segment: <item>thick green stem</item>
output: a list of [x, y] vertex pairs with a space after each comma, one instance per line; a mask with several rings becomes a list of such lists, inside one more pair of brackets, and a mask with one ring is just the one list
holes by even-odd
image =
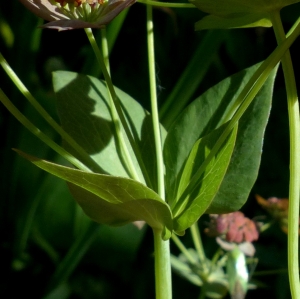
[[[300, 293], [299, 272], [298, 242], [299, 238], [298, 234], [299, 226], [299, 219], [300, 173], [300, 132], [299, 107], [296, 84], [290, 52], [287, 50], [281, 61], [284, 74], [287, 96], [290, 133], [290, 173], [289, 196], [288, 232], [288, 267], [291, 293], [293, 299], [298, 298]], [[271, 18], [278, 45], [280, 45], [286, 38], [282, 24], [279, 11], [276, 11], [271, 14]]]
[[156, 299], [172, 299], [172, 290], [171, 273], [171, 269], [169, 240], [167, 241], [162, 240], [161, 233], [162, 235], [162, 231], [160, 230], [153, 229], [154, 237], [154, 244], [155, 266], [155, 279], [156, 295]]
[[[157, 103], [156, 86], [155, 66], [154, 43], [154, 38], [152, 14], [152, 7], [147, 4], [147, 30], [148, 52], [149, 74], [150, 84], [151, 111], [154, 134], [155, 147], [156, 153], [157, 173], [158, 193], [163, 200], [165, 197], [164, 174], [164, 166], [163, 161], [161, 137]], [[153, 229], [154, 235], [155, 265], [155, 277], [156, 299], [172, 299], [171, 269], [170, 252], [169, 241], [163, 241], [161, 235], [162, 231]]]

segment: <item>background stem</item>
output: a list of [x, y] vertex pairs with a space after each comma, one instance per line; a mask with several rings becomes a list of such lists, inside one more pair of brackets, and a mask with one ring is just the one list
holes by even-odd
[[56, 152], [68, 161], [74, 166], [81, 170], [85, 171], [90, 172], [90, 169], [68, 152], [64, 149], [58, 145], [51, 139], [41, 131], [30, 121], [14, 106], [1, 89], [0, 90], [0, 101], [18, 121], [34, 135]]
[[82, 162], [91, 170], [97, 172], [102, 173], [102, 171], [98, 164], [94, 161], [80, 145], [58, 124], [40, 104], [35, 98], [29, 91], [9, 65], [1, 53], [0, 54], [0, 63], [3, 68], [12, 81], [19, 90], [29, 102], [36, 110], [41, 116], [63, 139], [66, 142], [77, 152]]

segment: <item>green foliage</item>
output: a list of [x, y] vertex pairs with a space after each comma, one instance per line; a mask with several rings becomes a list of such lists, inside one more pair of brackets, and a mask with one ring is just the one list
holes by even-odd
[[244, 1], [231, 0], [225, 2], [221, 0], [190, 0], [196, 7], [205, 12], [210, 14], [196, 23], [195, 28], [196, 30], [211, 29], [225, 29], [232, 28], [255, 27], [271, 27], [272, 25], [270, 13], [281, 9], [286, 6], [299, 2], [299, 0], [266, 0], [262, 1], [258, 0], [254, 1], [242, 0]]
[[[74, 197], [85, 212], [91, 219], [102, 224], [117, 225], [122, 225], [139, 220], [143, 220], [149, 224], [153, 228], [162, 230], [166, 227], [167, 230], [172, 231], [172, 220], [171, 213], [167, 205], [155, 192], [138, 182], [130, 179], [118, 177], [85, 172], [51, 163], [28, 155], [19, 151], [17, 152], [37, 166], [50, 173], [73, 184], [69, 186]], [[77, 188], [73, 185], [75, 185], [81, 188]], [[167, 238], [170, 237], [169, 232]]]
[[[228, 138], [220, 147], [216, 153], [213, 153], [213, 149], [224, 129], [223, 127], [209, 134], [197, 141], [193, 147], [184, 167], [180, 180], [178, 188], [177, 201], [175, 201], [172, 210], [174, 214], [174, 229], [179, 232], [184, 231], [197, 221], [201, 215], [205, 212], [215, 196], [224, 177], [234, 148], [237, 130], [237, 125]], [[197, 181], [192, 190], [186, 190], [193, 181]], [[211, 158], [207, 164], [207, 161], [210, 156]]]
[[[81, 73], [101, 77], [101, 72], [80, 31], [58, 33], [38, 29], [43, 21], [30, 14], [16, 1], [0, 3], [0, 48], [5, 57], [32, 93], [55, 119], [58, 112], [62, 127], [82, 146], [94, 163], [85, 159], [63, 139], [64, 147], [94, 171], [93, 175], [62, 166], [65, 162], [44, 145], [18, 127], [14, 120], [0, 104], [0, 129], [2, 133], [0, 186], [1, 196], [0, 208], [2, 269], [4, 278], [0, 284], [0, 296], [17, 298], [28, 294], [33, 298], [117, 298], [126, 293], [131, 298], [153, 299], [153, 264], [151, 234], [130, 225], [115, 228], [93, 222], [82, 211], [77, 202], [90, 217], [102, 223], [120, 225], [138, 219], [145, 219], [152, 227], [167, 228], [162, 235], [166, 240], [174, 228], [179, 234], [198, 219], [203, 213], [221, 213], [236, 210], [243, 206], [257, 177], [262, 153], [263, 162], [254, 191], [264, 195], [287, 196], [288, 176], [288, 124], [285, 114], [282, 77], [278, 78], [270, 125], [264, 138], [270, 108], [275, 71], [243, 116], [231, 136], [233, 149], [227, 152], [227, 159], [221, 159], [220, 152], [229, 143], [224, 143], [210, 161], [204, 159], [217, 142], [219, 134], [238, 107], [237, 96], [257, 67], [243, 69], [265, 58], [274, 49], [267, 29], [198, 32], [193, 34], [193, 23], [203, 14], [195, 9], [168, 8], [155, 10], [156, 75], [158, 84], [159, 104], [163, 108], [161, 121], [167, 129], [161, 128], [166, 170], [167, 204], [157, 194], [156, 159], [151, 117], [145, 108], [149, 107], [147, 64], [145, 57], [143, 5], [137, 4], [107, 27], [113, 83], [123, 89], [116, 89], [129, 126], [146, 167], [149, 178], [148, 187], [122, 128], [121, 131], [138, 176], [138, 181], [132, 181], [118, 131], [120, 123], [113, 120], [105, 82]], [[300, 1], [248, 1], [250, 11], [243, 11], [242, 1], [209, 1], [194, 0], [209, 14], [196, 24], [196, 29], [271, 26], [267, 3], [275, 4], [279, 8]], [[195, 286], [186, 285], [184, 281], [175, 280], [173, 298], [185, 298], [187, 286], [191, 298], [199, 298], [199, 286], [209, 298], [223, 298], [228, 290], [227, 278], [223, 266], [212, 270], [204, 286], [205, 277], [199, 275], [202, 264], [198, 259], [192, 264], [181, 256], [179, 260], [171, 259], [175, 270]], [[286, 268], [286, 237], [274, 228], [256, 244], [260, 270]], [[1, 76], [2, 88], [12, 102], [43, 132], [59, 143], [61, 138], [35, 113], [28, 113], [28, 107], [2, 71]], [[289, 298], [287, 275], [262, 277], [266, 285], [275, 286], [254, 291], [264, 297], [284, 299]], [[71, 179], [80, 184], [68, 183], [43, 171], [11, 152], [16, 147], [42, 159], [35, 160], [44, 168], [50, 169], [64, 179]], [[281, 12], [287, 28], [298, 15], [293, 6]], [[204, 236], [206, 256], [212, 256], [216, 244]], [[243, 207], [253, 216], [261, 213], [250, 197], [249, 203]], [[52, 91], [50, 70], [73, 70], [80, 73], [54, 72], [55, 96]], [[188, 232], [181, 240], [188, 245], [190, 241]], [[237, 285], [233, 278], [230, 288], [233, 294]], [[192, 97], [196, 97], [210, 86], [214, 86], [192, 102]], [[172, 213], [175, 207], [182, 207], [173, 219]], [[208, 168], [201, 174], [205, 164], [213, 169], [206, 175]], [[95, 32], [97, 42], [101, 40], [100, 31]], [[229, 254], [233, 266], [235, 259], [234, 254]], [[228, 77], [234, 72], [241, 69], [241, 73]], [[228, 269], [232, 278], [237, 273]], [[204, 214], [199, 223], [207, 221]], [[230, 9], [234, 9], [234, 15], [228, 15]], [[206, 185], [209, 192], [201, 193]], [[261, 11], [254, 10], [258, 3]], [[226, 77], [220, 84], [214, 85]], [[54, 161], [55, 165], [45, 160]]]
[[[166, 164], [166, 187], [169, 204], [174, 216], [170, 211], [169, 206], [152, 190], [144, 186], [145, 182], [141, 179], [142, 184], [129, 178], [120, 143], [120, 135], [126, 136], [113, 116], [105, 84], [95, 78], [68, 72], [56, 72], [53, 79], [57, 100], [59, 113], [64, 128], [84, 149], [95, 160], [102, 170], [102, 174], [88, 173], [56, 165], [27, 156], [26, 157], [40, 167], [71, 183], [69, 187], [73, 196], [90, 218], [100, 223], [114, 225], [120, 225], [142, 219], [152, 227], [158, 229], [165, 229], [163, 239], [170, 238], [173, 228], [179, 235], [196, 222], [204, 212], [222, 213], [238, 209], [246, 200], [257, 174], [259, 165], [263, 134], [269, 114], [274, 76], [272, 76], [253, 104], [241, 119], [242, 127], [235, 129], [225, 142], [220, 143], [219, 138], [224, 132], [225, 124], [221, 126], [234, 112], [238, 108], [237, 93], [258, 67], [254, 66], [246, 71], [225, 80], [213, 87], [189, 106], [172, 126], [167, 138], [164, 152]], [[146, 111], [134, 100], [125, 93], [118, 89], [118, 95], [124, 108], [128, 123], [140, 149], [154, 185], [156, 176], [155, 159], [151, 122]], [[131, 158], [134, 162], [135, 169], [139, 171], [139, 165], [131, 151]], [[76, 156], [76, 151], [66, 144], [66, 149]], [[226, 171], [230, 164], [230, 173]], [[128, 140], [125, 145], [130, 148]], [[205, 118], [199, 118], [200, 113]], [[235, 156], [231, 159], [233, 151]], [[140, 170], [138, 175], [142, 178]], [[234, 184], [236, 191], [232, 188]]]
[[[164, 150], [164, 156], [166, 167], [166, 182], [167, 198], [170, 205], [174, 207], [174, 201], [177, 197], [181, 174], [189, 154], [196, 141], [203, 136], [207, 135], [211, 131], [219, 127], [229, 118], [238, 105], [237, 98], [247, 82], [258, 66], [256, 65], [224, 80], [211, 88], [188, 106], [173, 124], [166, 139]], [[236, 144], [229, 168], [227, 172], [220, 188], [207, 212], [210, 213], [224, 213], [237, 210], [244, 204], [256, 179], [261, 157], [261, 151], [263, 143], [263, 136], [269, 115], [271, 104], [273, 85], [275, 78], [275, 72], [273, 72], [269, 79], [241, 119], [238, 131]]]

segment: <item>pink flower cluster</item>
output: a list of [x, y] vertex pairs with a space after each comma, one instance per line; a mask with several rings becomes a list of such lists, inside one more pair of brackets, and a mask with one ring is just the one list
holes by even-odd
[[208, 228], [205, 229], [205, 233], [209, 236], [214, 237], [221, 237], [225, 240], [229, 242], [239, 243], [248, 242], [252, 242], [257, 240], [259, 236], [259, 233], [255, 223], [244, 215], [242, 212], [237, 211], [232, 213], [219, 215], [213, 214], [210, 215], [210, 220]]

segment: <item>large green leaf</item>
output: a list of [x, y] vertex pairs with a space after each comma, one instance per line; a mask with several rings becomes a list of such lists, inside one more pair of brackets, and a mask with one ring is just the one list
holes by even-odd
[[[103, 169], [103, 173], [125, 177], [129, 177], [122, 155], [116, 133], [115, 125], [112, 120], [108, 92], [105, 83], [95, 78], [88, 76], [71, 72], [59, 71], [54, 73], [53, 78], [54, 89], [57, 97], [57, 107], [59, 116], [63, 127], [85, 150], [97, 163]], [[140, 151], [154, 190], [156, 190], [156, 172], [155, 153], [152, 124], [151, 118], [146, 110], [136, 101], [127, 94], [116, 88], [116, 92], [121, 102], [129, 126]], [[142, 175], [134, 154], [123, 130], [123, 135], [141, 182], [144, 183]], [[65, 148], [80, 160], [81, 158], [68, 144], [64, 143]], [[162, 127], [162, 133], [163, 139], [166, 134]]]
[[[204, 168], [199, 177], [197, 177], [197, 185], [187, 195], [183, 197], [182, 204], [179, 201], [179, 210], [177, 207], [178, 203], [175, 204], [175, 211], [172, 209], [174, 216], [174, 230], [180, 232], [185, 230], [197, 221], [201, 215], [205, 212], [215, 196], [219, 188], [224, 177], [231, 158], [235, 143], [237, 131], [237, 125], [223, 143]], [[180, 181], [178, 191], [179, 199], [188, 187], [192, 179], [197, 173], [212, 151], [219, 138], [223, 132], [226, 125], [225, 125], [197, 141], [193, 147], [185, 165]]]
[[70, 183], [70, 188], [73, 195], [86, 214], [93, 220], [99, 223], [117, 226], [139, 220], [143, 220], [153, 228], [164, 230], [164, 238], [168, 238], [172, 229], [172, 215], [168, 205], [155, 192], [144, 185], [136, 181], [131, 179], [107, 175], [86, 172], [52, 163], [26, 154], [22, 152], [16, 151], [22, 156], [27, 159], [40, 168]]
[[272, 25], [270, 13], [274, 11], [278, 11], [286, 6], [299, 2], [299, 0], [251, 0], [253, 1], [245, 0], [229, 0], [225, 1], [221, 0], [191, 0], [189, 1], [201, 10], [210, 14], [197, 22], [195, 26], [196, 30], [209, 29], [223, 29], [232, 28], [255, 27], [271, 27]]
[[[206, 135], [211, 131], [221, 126], [226, 120], [226, 116], [235, 104], [237, 97], [259, 65], [256, 65], [252, 67], [244, 70], [239, 73], [227, 78], [211, 88], [188, 106], [177, 119], [171, 127], [165, 142], [164, 151], [164, 156], [166, 168], [166, 180], [167, 200], [171, 207], [176, 199], [181, 175], [186, 161], [196, 141], [200, 138]], [[214, 213], [223, 213], [237, 210], [243, 205], [247, 198], [257, 176], [261, 155], [263, 136], [270, 110], [273, 87], [273, 83], [275, 78], [275, 71], [274, 71], [240, 120], [235, 149], [226, 175], [217, 195], [214, 199], [211, 207], [207, 212]]]

